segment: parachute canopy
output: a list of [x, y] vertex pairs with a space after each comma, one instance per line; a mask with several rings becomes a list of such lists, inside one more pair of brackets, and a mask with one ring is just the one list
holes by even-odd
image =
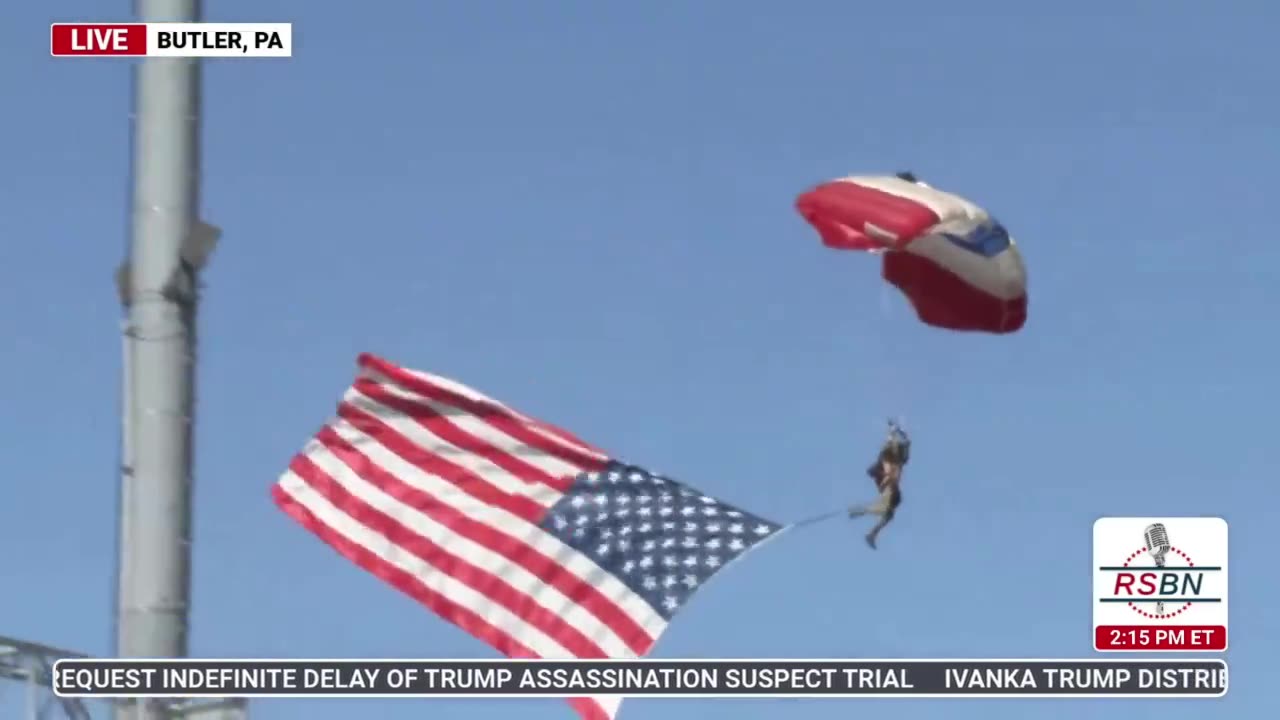
[[964, 198], [926, 186], [907, 172], [897, 176], [854, 176], [826, 182], [798, 196], [797, 211], [818, 231], [824, 244], [832, 249], [882, 253], [882, 277], [907, 296], [921, 321], [929, 325], [952, 330], [1004, 334], [1019, 331], [1027, 320], [1026, 272], [1020, 253], [1005, 228], [986, 211]]

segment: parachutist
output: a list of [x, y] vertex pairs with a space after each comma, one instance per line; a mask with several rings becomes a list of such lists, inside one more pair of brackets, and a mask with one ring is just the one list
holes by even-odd
[[902, 471], [909, 459], [911, 440], [897, 423], [890, 420], [888, 436], [880, 451], [876, 461], [867, 470], [867, 474], [873, 479], [880, 494], [876, 502], [863, 506], [855, 506], [849, 510], [849, 518], [855, 518], [870, 514], [879, 516], [880, 520], [866, 536], [866, 541], [872, 549], [876, 549], [876, 542], [879, 534], [893, 519], [902, 501], [901, 483]]
[[914, 183], [918, 183], [920, 182], [917, 177], [912, 172], [908, 171], [903, 171], [895, 174], [897, 178], [910, 182]]

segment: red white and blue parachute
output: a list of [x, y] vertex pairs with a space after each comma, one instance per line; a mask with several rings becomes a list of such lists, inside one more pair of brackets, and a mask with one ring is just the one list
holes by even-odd
[[951, 330], [1004, 334], [1019, 331], [1027, 321], [1027, 274], [1016, 244], [1002, 225], [985, 210], [966, 199], [925, 185], [906, 172], [897, 176], [852, 176], [824, 183], [800, 195], [796, 203], [799, 213], [818, 231], [826, 247], [842, 250], [853, 250], [882, 254], [882, 277], [905, 294], [923, 323]]

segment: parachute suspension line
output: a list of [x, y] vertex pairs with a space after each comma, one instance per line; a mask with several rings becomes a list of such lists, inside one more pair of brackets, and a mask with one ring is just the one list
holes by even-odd
[[748, 552], [754, 551], [761, 547], [770, 543], [779, 537], [797, 529], [833, 519], [845, 513], [845, 509], [837, 509], [806, 518], [797, 522], [791, 523], [782, 527], [776, 532], [750, 548]]
[[887, 282], [880, 285], [880, 299], [876, 330], [877, 340], [876, 356], [881, 366], [869, 375], [876, 384], [874, 391], [874, 421], [881, 430], [886, 419], [905, 424], [901, 406], [904, 389], [902, 363], [899, 351], [900, 340], [895, 331], [895, 322], [899, 311], [894, 306], [896, 289]]
[[846, 512], [843, 508], [818, 514], [786, 526], [788, 530], [818, 523], [834, 518]]

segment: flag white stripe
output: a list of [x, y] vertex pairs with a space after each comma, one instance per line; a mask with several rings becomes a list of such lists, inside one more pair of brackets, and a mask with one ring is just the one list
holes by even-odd
[[485, 503], [461, 491], [453, 484], [410, 463], [346, 421], [339, 419], [330, 424], [335, 434], [355, 447], [372, 462], [407, 485], [447, 503], [459, 513], [519, 539], [560, 566], [565, 571], [595, 588], [624, 614], [629, 617], [652, 638], [657, 638], [668, 623], [644, 600], [596, 563], [536, 525], [499, 507]]
[[614, 717], [617, 713], [625, 697], [616, 695], [606, 695], [604, 696], [591, 696], [591, 700], [595, 701], [610, 718]]
[[[481, 456], [461, 449], [428, 430], [424, 425], [352, 388], [344, 397], [344, 402], [376, 418], [419, 448], [479, 476], [507, 494], [526, 497], [544, 508], [549, 508], [564, 496], [561, 492], [545, 484], [525, 481]], [[362, 442], [370, 442], [367, 436]]]
[[379, 387], [390, 394], [426, 408], [447, 419], [456, 428], [532, 466], [543, 473], [552, 477], [576, 476], [585, 470], [581, 466], [570, 463], [539, 448], [532, 446], [521, 440], [514, 438], [480, 418], [454, 406], [419, 395], [401, 386], [388, 383], [378, 383]]
[[[554, 441], [563, 447], [574, 450], [601, 461], [608, 461], [608, 457], [594, 449], [556, 434], [547, 432], [540, 427], [541, 423], [507, 405], [470, 387], [448, 378], [418, 370], [402, 368], [404, 372], [426, 383], [477, 402], [488, 404], [503, 410], [542, 436]], [[362, 368], [362, 375], [375, 378], [381, 381], [396, 384], [394, 380], [372, 369]]]
[[292, 471], [288, 471], [280, 478], [279, 487], [295, 501], [315, 516], [317, 520], [349, 541], [365, 548], [388, 564], [409, 574], [424, 586], [454, 603], [468, 609], [524, 646], [543, 657], [567, 657], [572, 655], [554, 639], [485, 595], [469, 587], [401, 548], [379, 533], [360, 523], [337, 508]]
[[[338, 457], [322, 445], [308, 452], [307, 457], [331, 478], [364, 503], [392, 518], [416, 534], [447, 550], [450, 554], [498, 577], [552, 614], [560, 617], [592, 641], [611, 657], [636, 657], [634, 653], [618, 635], [600, 619], [557, 589], [534, 575], [516, 561], [461, 534], [412, 507], [401, 502], [364, 480]], [[446, 496], [435, 495], [437, 500], [452, 507], [454, 498], [463, 493], [455, 489]]]

